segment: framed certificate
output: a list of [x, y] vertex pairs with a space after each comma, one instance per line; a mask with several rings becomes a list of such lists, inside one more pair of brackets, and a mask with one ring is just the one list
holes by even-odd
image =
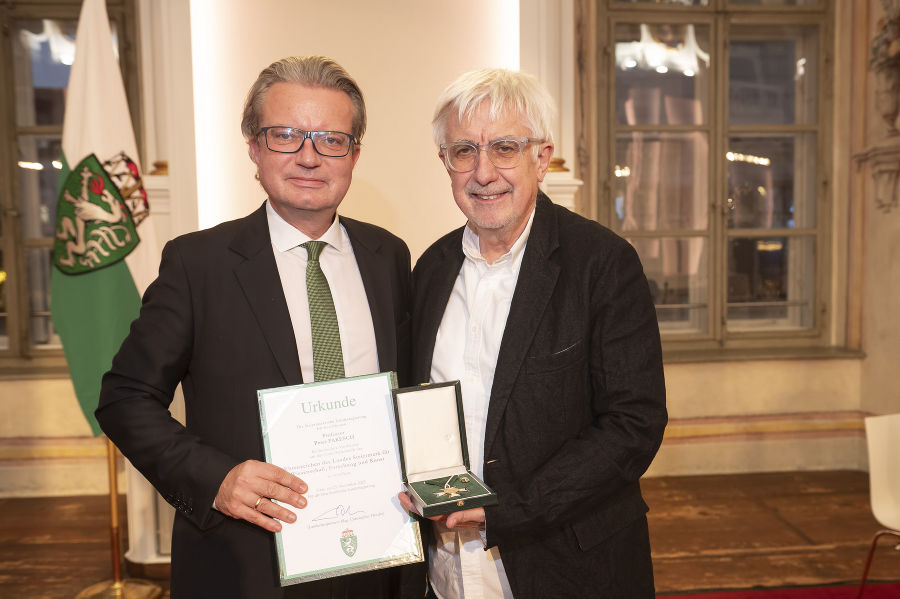
[[418, 523], [408, 515], [396, 497], [404, 488], [392, 402], [392, 391], [396, 386], [394, 373], [376, 374], [258, 391], [260, 418], [267, 461], [280, 467], [303, 479], [308, 484], [307, 507], [300, 510], [287, 506], [298, 515], [294, 523], [283, 523], [282, 530], [275, 535], [281, 586], [423, 561], [423, 551]]

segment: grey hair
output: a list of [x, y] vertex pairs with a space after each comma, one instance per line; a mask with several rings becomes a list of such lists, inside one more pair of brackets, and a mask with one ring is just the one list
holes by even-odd
[[241, 128], [244, 137], [247, 142], [259, 134], [261, 106], [267, 93], [275, 83], [286, 82], [341, 91], [349, 96], [353, 109], [352, 133], [357, 143], [361, 141], [366, 129], [367, 120], [363, 94], [355, 81], [343, 67], [332, 59], [322, 56], [297, 56], [284, 58], [273, 63], [261, 71], [248, 93], [244, 107]]
[[437, 145], [444, 144], [449, 117], [455, 115], [460, 123], [470, 119], [483, 102], [489, 102], [489, 115], [492, 120], [497, 120], [505, 116], [518, 113], [523, 118], [532, 136], [552, 142], [551, 123], [556, 110], [553, 99], [547, 90], [534, 76], [520, 72], [497, 68], [488, 68], [464, 73], [444, 90], [437, 103], [432, 122], [434, 140]]

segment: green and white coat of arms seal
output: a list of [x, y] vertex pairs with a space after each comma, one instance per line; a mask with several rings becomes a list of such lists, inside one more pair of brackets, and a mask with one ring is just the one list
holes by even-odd
[[357, 537], [351, 529], [343, 530], [340, 540], [340, 544], [343, 551], [348, 557], [352, 557], [357, 552]]

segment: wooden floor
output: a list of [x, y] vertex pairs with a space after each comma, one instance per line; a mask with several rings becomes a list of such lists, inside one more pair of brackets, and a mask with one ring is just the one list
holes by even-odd
[[[868, 548], [874, 534], [880, 527], [871, 513], [866, 472], [829, 472], [783, 473], [646, 479], [642, 484], [650, 508], [650, 529], [657, 590], [661, 592], [702, 589], [767, 587], [859, 582]], [[887, 539], [883, 539], [873, 561], [869, 579], [900, 582], [900, 554]]]
[[[879, 527], [871, 514], [865, 472], [826, 472], [654, 478], [643, 481], [644, 493], [651, 510], [650, 523], [657, 590], [661, 593], [703, 589], [740, 588], [858, 582], [870, 540]], [[109, 542], [108, 497], [0, 499], [0, 597], [39, 599], [72, 599], [80, 590], [112, 576]], [[872, 579], [900, 581], [900, 552], [884, 539], [872, 564]]]

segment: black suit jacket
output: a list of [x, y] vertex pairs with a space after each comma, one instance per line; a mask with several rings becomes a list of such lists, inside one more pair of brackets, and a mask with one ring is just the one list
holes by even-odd
[[[104, 378], [96, 416], [104, 432], [177, 511], [172, 534], [172, 599], [205, 597], [278, 598], [285, 596], [317, 596], [317, 584], [327, 596], [331, 582], [300, 584], [284, 592], [279, 586], [272, 534], [251, 524], [226, 517], [211, 507], [221, 482], [231, 468], [248, 459], [265, 460], [258, 415], [257, 390], [302, 383], [296, 343], [271, 244], [264, 205], [249, 216], [177, 238], [164, 247], [158, 279], [146, 290], [140, 314]], [[341, 217], [352, 244], [372, 314], [380, 369], [397, 371], [402, 381], [406, 378], [409, 337], [408, 307], [410, 254], [403, 241], [379, 227]], [[342, 579], [341, 584], [362, 580], [367, 592], [346, 591], [348, 596], [379, 596], [386, 571]], [[177, 384], [182, 383], [186, 412], [186, 427], [174, 420], [167, 411]]]
[[[554, 205], [540, 193], [499, 353], [486, 422], [484, 478], [498, 494], [499, 506], [485, 508], [488, 546], [497, 546], [516, 599], [560, 597], [636, 598], [654, 595], [646, 517], [639, 481], [660, 445], [667, 420], [661, 350], [655, 311], [639, 259], [631, 245], [604, 227]], [[413, 377], [418, 383], [429, 379], [436, 334], [464, 257], [461, 247], [462, 228], [438, 240], [421, 256], [413, 272]]]

